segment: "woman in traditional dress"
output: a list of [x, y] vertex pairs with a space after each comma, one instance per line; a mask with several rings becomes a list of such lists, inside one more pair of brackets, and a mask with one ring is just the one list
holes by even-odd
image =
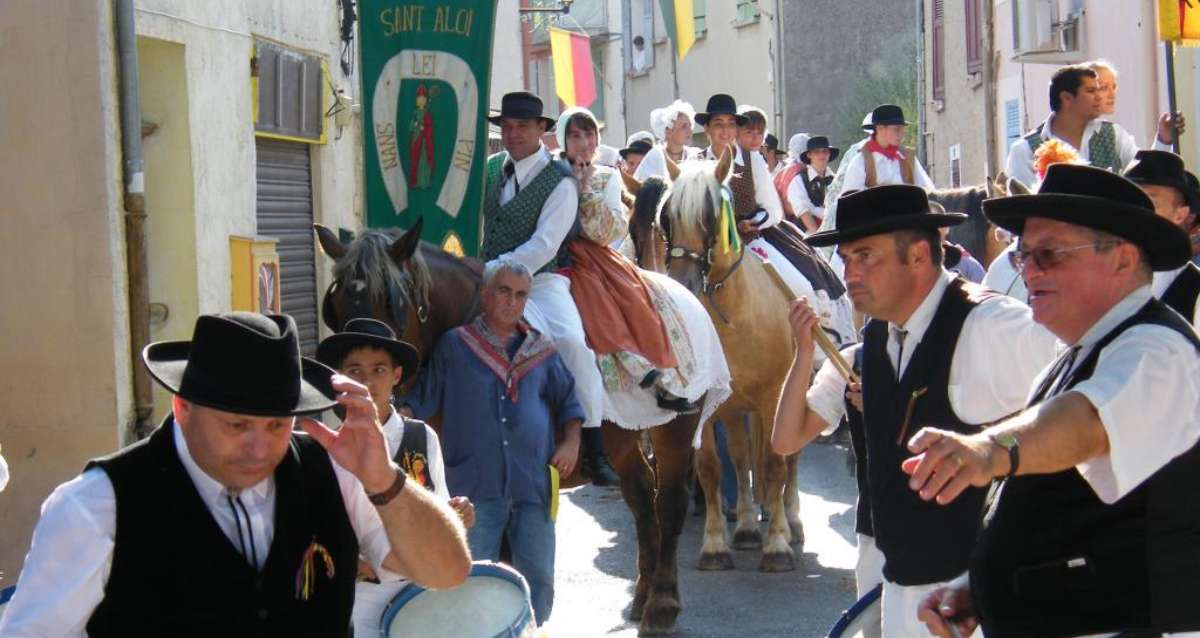
[[634, 175], [639, 180], [644, 181], [647, 177], [655, 176], [665, 179], [670, 178], [667, 163], [668, 158], [676, 164], [698, 158], [702, 149], [690, 145], [693, 139], [695, 110], [691, 104], [680, 100], [676, 100], [671, 104], [652, 111], [650, 116], [652, 132], [659, 142], [645, 156]]
[[623, 184], [615, 170], [595, 163], [599, 127], [593, 113], [580, 107], [563, 111], [555, 130], [564, 160], [571, 164], [579, 181], [579, 214], [583, 234], [569, 244], [571, 291], [581, 316], [589, 345], [595, 352], [606, 388], [615, 393], [639, 386], [655, 392], [660, 407], [681, 412], [693, 412], [697, 407], [682, 397], [689, 370], [695, 366], [683, 320], [670, 297], [660, 285], [645, 277], [633, 263], [614, 248], [628, 233], [627, 211], [621, 199]]

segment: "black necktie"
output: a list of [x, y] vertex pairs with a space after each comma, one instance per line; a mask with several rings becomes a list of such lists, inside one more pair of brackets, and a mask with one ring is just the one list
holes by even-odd
[[519, 182], [515, 177], [515, 163], [509, 162], [505, 164], [503, 171], [506, 181], [511, 179], [515, 188], [514, 195], [519, 193], [520, 187]]
[[894, 327], [893, 329], [898, 345], [898, 353], [896, 365], [896, 378], [898, 382], [900, 380], [903, 361], [904, 345], [907, 335], [907, 331]]

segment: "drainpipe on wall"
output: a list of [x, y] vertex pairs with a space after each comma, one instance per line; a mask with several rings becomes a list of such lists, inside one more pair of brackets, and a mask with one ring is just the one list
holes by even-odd
[[917, 153], [918, 158], [923, 165], [928, 167], [926, 148], [927, 125], [926, 118], [927, 109], [926, 100], [926, 62], [924, 32], [924, 0], [916, 0], [916, 34], [918, 46], [917, 62], [919, 70], [917, 80], [918, 132], [916, 137]]
[[146, 220], [139, 80], [133, 0], [115, 0], [119, 88], [119, 102], [124, 184], [125, 231], [127, 265], [130, 338], [135, 419], [130, 430], [122, 433], [122, 442], [144, 438], [153, 430], [152, 416], [153, 408], [150, 376], [141, 361], [141, 352], [149, 342], [149, 295], [146, 238]]
[[773, 74], [774, 79], [775, 111], [775, 130], [781, 144], [785, 145], [788, 138], [785, 127], [786, 114], [784, 110], [785, 99], [784, 72], [784, 45], [782, 39], [782, 29], [783, 13], [782, 0], [776, 0], [773, 19], [775, 24], [774, 55]]
[[989, 180], [994, 177], [998, 169], [998, 161], [996, 134], [997, 102], [997, 92], [995, 68], [996, 55], [994, 37], [994, 25], [993, 21], [994, 11], [993, 3], [989, 0], [981, 2], [983, 14], [981, 15], [983, 30], [982, 38], [983, 54], [982, 80], [984, 88], [985, 112], [985, 179]]

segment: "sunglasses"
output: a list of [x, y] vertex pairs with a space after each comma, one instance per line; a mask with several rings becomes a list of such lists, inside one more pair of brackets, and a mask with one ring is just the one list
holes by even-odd
[[1041, 270], [1046, 271], [1061, 265], [1069, 255], [1077, 251], [1089, 248], [1099, 249], [1114, 246], [1121, 242], [1109, 241], [1101, 241], [1060, 248], [1039, 248], [1028, 250], [1019, 247], [1009, 255], [1015, 269], [1020, 273], [1032, 261]]

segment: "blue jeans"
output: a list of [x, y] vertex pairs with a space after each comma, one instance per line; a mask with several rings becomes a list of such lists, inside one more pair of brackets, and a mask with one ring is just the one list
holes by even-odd
[[476, 522], [468, 531], [468, 543], [474, 560], [498, 560], [502, 536], [507, 536], [512, 554], [513, 567], [522, 575], [530, 586], [533, 610], [538, 625], [542, 625], [549, 617], [553, 606], [554, 590], [555, 534], [554, 522], [549, 520], [548, 507], [537, 503], [517, 502], [507, 498], [491, 498], [475, 502]]

